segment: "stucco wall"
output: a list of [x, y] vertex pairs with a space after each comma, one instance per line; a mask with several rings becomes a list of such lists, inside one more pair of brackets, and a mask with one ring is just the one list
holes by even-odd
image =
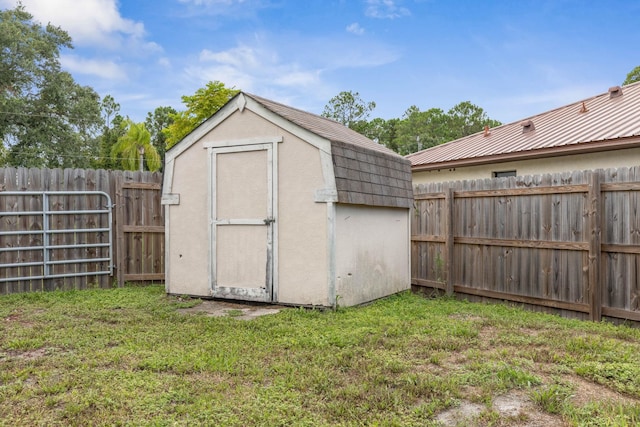
[[413, 185], [425, 183], [476, 179], [493, 178], [493, 172], [515, 170], [519, 176], [561, 172], [577, 170], [585, 170], [603, 168], [611, 168], [636, 166], [640, 164], [640, 148], [617, 150], [607, 152], [593, 153], [509, 162], [486, 165], [463, 167], [413, 173]]
[[208, 168], [206, 152], [202, 148], [201, 144], [196, 144], [175, 159], [173, 179], [171, 192], [180, 195], [180, 205], [169, 205], [169, 224], [167, 232], [169, 233], [169, 252], [165, 261], [168, 265], [167, 289], [168, 293], [204, 296], [210, 296], [208, 273], [208, 254], [209, 250], [208, 233], [208, 213], [207, 178]]
[[208, 259], [209, 242], [208, 227], [208, 198], [207, 191], [208, 155], [202, 144], [207, 142], [224, 141], [264, 137], [283, 136], [283, 142], [278, 144], [278, 183], [276, 227], [277, 259], [276, 274], [278, 298], [277, 302], [310, 305], [328, 305], [327, 246], [327, 204], [314, 202], [315, 190], [325, 187], [320, 161], [319, 150], [245, 108], [243, 112], [237, 111], [176, 158], [171, 193], [180, 193], [180, 205], [170, 206], [170, 254], [167, 260], [169, 264], [169, 292], [209, 296]]
[[327, 203], [315, 203], [315, 191], [325, 187], [321, 166], [319, 149], [289, 134], [285, 134], [284, 141], [279, 147], [280, 158], [279, 173], [279, 219], [278, 226], [279, 260], [278, 285], [279, 302], [285, 303], [328, 306], [328, 258], [327, 235]]
[[339, 305], [349, 306], [369, 301], [402, 291], [410, 288], [409, 211], [405, 209], [383, 208], [339, 204], [336, 208], [336, 293]]

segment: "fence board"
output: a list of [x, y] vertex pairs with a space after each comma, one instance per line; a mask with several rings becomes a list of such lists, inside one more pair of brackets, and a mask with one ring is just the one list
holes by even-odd
[[[530, 307], [574, 317], [598, 320], [603, 316], [624, 319], [638, 319], [640, 313], [640, 167], [602, 170], [565, 172], [560, 174], [456, 182], [421, 185], [415, 188], [416, 217], [412, 224], [413, 285], [443, 289], [452, 285], [455, 292], [474, 298], [508, 300], [525, 304]], [[456, 262], [444, 264], [444, 272], [439, 276], [434, 275], [443, 254]], [[450, 212], [445, 208], [447, 188], [453, 192]], [[437, 204], [443, 205], [442, 209], [432, 209]], [[428, 250], [430, 246], [440, 250]]]
[[[70, 169], [46, 169], [0, 168], [0, 191], [102, 191], [110, 195], [115, 207], [111, 225], [107, 214], [64, 214], [52, 215], [50, 223], [42, 224], [42, 215], [1, 215], [0, 221], [3, 231], [42, 230], [44, 226], [54, 230], [69, 229], [108, 228], [110, 224], [113, 230], [113, 248], [114, 272], [122, 275], [123, 280], [164, 280], [164, 217], [160, 204], [162, 175], [158, 173]], [[106, 275], [96, 275], [90, 274], [109, 267], [104, 261], [97, 262], [55, 264], [50, 266], [53, 274], [64, 274], [72, 271], [86, 275], [76, 277], [0, 282], [0, 294], [61, 289], [83, 289], [96, 286], [110, 287], [114, 279]], [[108, 243], [108, 233], [91, 233], [78, 231], [69, 233], [55, 233], [51, 235], [51, 244], [73, 246], [69, 248], [52, 249], [49, 253], [52, 261], [104, 258], [108, 256], [108, 247], [91, 247], [87, 244]], [[42, 246], [42, 234], [0, 235], [0, 264], [11, 264], [17, 262], [42, 262], [42, 250], [1, 251], [1, 248]], [[101, 207], [103, 198], [87, 195], [58, 196], [50, 195], [50, 207], [51, 211], [76, 210], [93, 210]], [[43, 196], [25, 196], [0, 197], [0, 213], [21, 210], [42, 210]], [[25, 266], [20, 268], [12, 267], [0, 267], [0, 278], [24, 277], [36, 274], [43, 275], [42, 266]], [[126, 236], [117, 234], [126, 226], [139, 226], [125, 249], [115, 244], [120, 238], [123, 242]], [[131, 204], [126, 206], [129, 223], [125, 224], [118, 222], [118, 210], [126, 207], [119, 202]], [[128, 186], [126, 196], [118, 200], [119, 184]], [[126, 257], [128, 264], [121, 262], [122, 256]]]

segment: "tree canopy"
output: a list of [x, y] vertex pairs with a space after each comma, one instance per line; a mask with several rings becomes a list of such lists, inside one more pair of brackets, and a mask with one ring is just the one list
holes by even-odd
[[637, 66], [627, 74], [626, 78], [623, 83], [623, 85], [625, 85], [640, 81], [640, 66]]
[[341, 93], [331, 99], [324, 109], [322, 115], [337, 121], [381, 144], [403, 155], [411, 153], [482, 131], [484, 126], [495, 127], [502, 123], [488, 117], [484, 110], [468, 101], [461, 102], [446, 112], [439, 108], [432, 108], [422, 112], [417, 106], [411, 106], [405, 112], [402, 118], [385, 120], [377, 117], [367, 122], [367, 118], [375, 106], [375, 102], [366, 102], [361, 99], [358, 93], [349, 91]]
[[182, 97], [182, 101], [187, 107], [186, 111], [167, 114], [172, 122], [162, 131], [166, 138], [166, 147], [167, 149], [173, 146], [198, 126], [210, 117], [239, 92], [239, 90], [232, 88], [228, 88], [221, 82], [217, 81], [207, 82], [205, 87], [197, 90], [194, 95]]
[[0, 11], [0, 114], [0, 136], [2, 143], [3, 162], [11, 165], [33, 167], [89, 167], [100, 151], [98, 137], [102, 120], [100, 113], [100, 98], [92, 88], [77, 84], [69, 73], [62, 71], [59, 60], [60, 50], [64, 48], [72, 48], [71, 39], [65, 31], [50, 24], [45, 27], [33, 22], [33, 17], [19, 4], [16, 8]]
[[161, 160], [161, 163], [164, 163], [164, 155], [167, 147], [166, 136], [163, 130], [169, 127], [174, 121], [173, 117], [178, 113], [173, 107], [167, 106], [162, 107], [157, 107], [153, 112], [149, 112], [145, 120], [145, 125], [151, 136], [151, 142], [160, 156]]
[[364, 133], [370, 112], [374, 110], [376, 106], [375, 102], [365, 102], [360, 96], [358, 92], [344, 91], [329, 100], [328, 104], [324, 108], [322, 116], [332, 119], [358, 132]]
[[122, 160], [122, 165], [125, 170], [138, 170], [143, 171], [143, 165], [146, 161], [147, 166], [150, 171], [156, 171], [160, 169], [161, 165], [161, 160], [159, 155], [155, 148], [150, 142], [151, 138], [150, 132], [146, 128], [144, 123], [136, 123], [129, 119], [122, 121], [121, 127], [124, 131], [124, 134], [118, 138], [117, 142], [112, 148], [112, 157], [120, 156]]

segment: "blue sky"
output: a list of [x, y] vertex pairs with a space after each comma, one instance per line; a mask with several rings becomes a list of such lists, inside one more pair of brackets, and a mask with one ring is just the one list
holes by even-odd
[[[342, 91], [357, 91], [365, 101], [375, 101], [377, 106], [370, 117], [399, 118], [412, 104], [423, 110], [435, 107], [447, 110], [459, 102], [468, 100], [484, 109], [490, 117], [507, 123], [607, 91], [610, 86], [620, 84], [631, 69], [640, 64], [640, 1], [604, 0], [509, 0], [485, 1], [424, 0], [31, 0], [21, 1], [39, 22], [59, 25], [73, 36], [75, 49], [62, 51], [61, 62], [80, 84], [92, 86], [102, 97], [110, 93], [121, 106], [121, 113], [139, 121], [157, 107], [169, 105], [182, 110], [181, 95], [189, 95], [213, 80], [320, 115], [330, 98]], [[16, 0], [0, 0], [0, 8], [13, 8]]]

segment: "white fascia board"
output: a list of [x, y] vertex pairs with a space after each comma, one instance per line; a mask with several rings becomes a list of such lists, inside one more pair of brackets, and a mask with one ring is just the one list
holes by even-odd
[[211, 117], [204, 122], [179, 142], [166, 153], [165, 162], [172, 161], [217, 126], [223, 121], [236, 111], [239, 110], [244, 101], [240, 98], [245, 98], [243, 94], [239, 94], [235, 102], [228, 103], [219, 110]]
[[244, 94], [239, 94], [235, 102], [228, 103], [184, 138], [168, 151], [165, 154], [165, 166], [163, 184], [163, 194], [171, 194], [172, 180], [173, 176], [175, 159], [223, 121], [236, 111], [244, 109]]
[[248, 109], [268, 121], [283, 129], [320, 150], [320, 157], [323, 176], [325, 183], [325, 188], [319, 190], [324, 193], [330, 193], [337, 192], [331, 152], [331, 142], [326, 139], [289, 121], [277, 114], [269, 110], [249, 97], [245, 97], [246, 105], [245, 103], [244, 108]]
[[255, 150], [262, 149], [267, 149], [266, 145], [269, 145], [283, 142], [283, 136], [274, 136], [270, 137], [266, 136], [264, 137], [259, 137], [233, 140], [209, 141], [205, 141], [203, 144], [203, 148], [212, 148], [216, 150], [221, 150], [227, 148], [232, 148], [232, 151], [238, 151], [237, 147], [241, 147], [245, 146], [250, 147], [256, 147]]
[[244, 108], [251, 110], [251, 111], [303, 140], [324, 152], [331, 154], [331, 145], [330, 141], [289, 121], [264, 107], [249, 97], [246, 97], [246, 104]]
[[171, 194], [172, 185], [173, 181], [174, 165], [174, 160], [173, 159], [169, 160], [165, 160], [165, 166], [163, 174], [162, 196]]

